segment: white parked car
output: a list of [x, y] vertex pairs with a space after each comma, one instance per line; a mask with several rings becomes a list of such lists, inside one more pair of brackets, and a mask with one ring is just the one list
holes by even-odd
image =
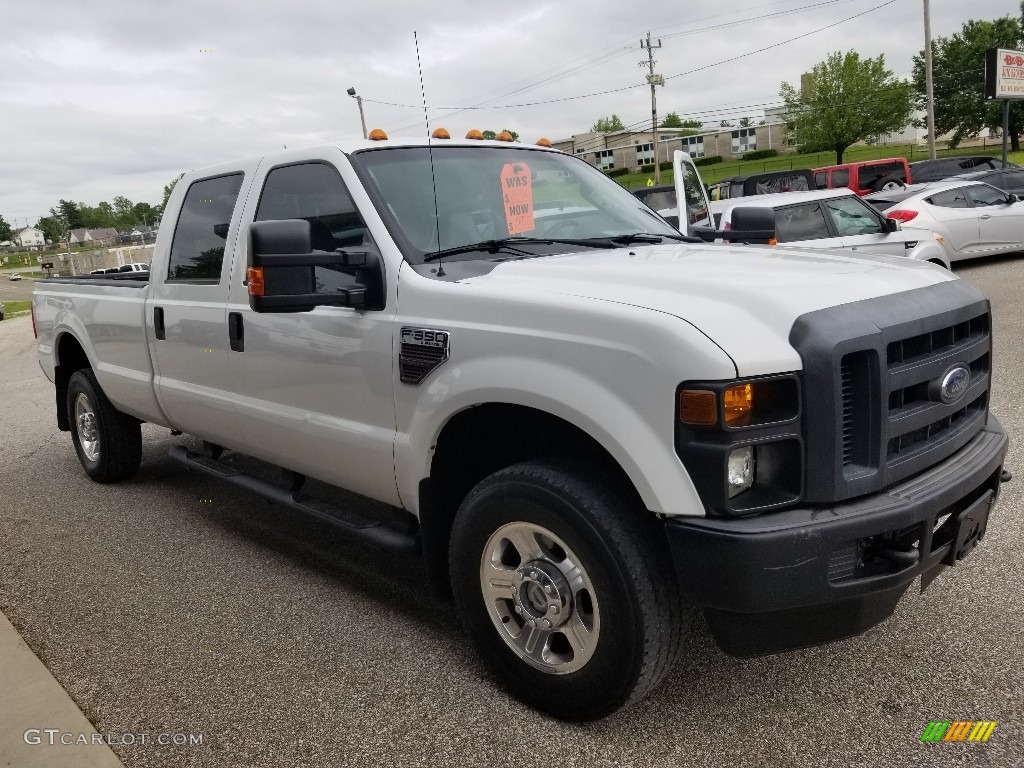
[[9, 277], [9, 281], [18, 281], [22, 280], [22, 278], [20, 274], [16, 273], [12, 273]]
[[910, 185], [900, 189], [868, 195], [864, 199], [885, 216], [918, 228], [931, 230], [942, 238], [950, 261], [1024, 250], [1024, 205], [1015, 194], [1005, 192], [985, 183], [960, 179], [952, 179], [926, 184]]
[[724, 230], [730, 229], [733, 210], [738, 207], [767, 207], [775, 211], [776, 241], [791, 246], [846, 250], [863, 253], [905, 256], [915, 260], [935, 263], [949, 268], [948, 252], [932, 232], [915, 228], [902, 229], [898, 223], [883, 216], [848, 188], [833, 189], [760, 195], [712, 202], [710, 206], [718, 228]]

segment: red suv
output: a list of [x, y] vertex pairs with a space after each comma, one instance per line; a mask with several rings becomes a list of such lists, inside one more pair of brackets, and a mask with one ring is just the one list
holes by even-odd
[[843, 164], [814, 169], [815, 184], [817, 189], [824, 189], [848, 187], [861, 196], [874, 192], [901, 187], [911, 183], [911, 171], [906, 158], [888, 158], [883, 159]]

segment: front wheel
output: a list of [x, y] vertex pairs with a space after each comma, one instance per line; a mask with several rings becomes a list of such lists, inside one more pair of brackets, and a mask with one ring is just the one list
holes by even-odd
[[103, 392], [91, 369], [83, 369], [73, 373], [69, 380], [66, 404], [75, 450], [86, 473], [92, 480], [102, 483], [115, 482], [133, 476], [141, 464], [141, 425], [138, 420], [117, 410]]
[[595, 720], [643, 698], [671, 668], [680, 644], [683, 620], [676, 580], [659, 521], [627, 493], [594, 471], [564, 463], [528, 462], [502, 470], [482, 481], [467, 497], [457, 514], [451, 538], [451, 572], [456, 605], [478, 651], [504, 686], [527, 704], [567, 720]]

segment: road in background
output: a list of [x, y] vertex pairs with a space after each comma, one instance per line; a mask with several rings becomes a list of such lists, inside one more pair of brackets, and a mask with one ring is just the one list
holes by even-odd
[[[679, 664], [657, 691], [631, 710], [593, 725], [566, 725], [524, 707], [497, 687], [480, 665], [451, 608], [431, 602], [420, 562], [346, 543], [325, 527], [183, 469], [168, 459], [167, 449], [186, 440], [147, 425], [143, 468], [135, 479], [113, 486], [94, 485], [81, 471], [67, 434], [56, 430], [52, 387], [38, 370], [27, 317], [0, 324], [0, 607], [57, 678], [107, 735], [147, 732], [203, 733], [202, 746], [113, 746], [126, 766], [516, 766], [761, 766], [1024, 766], [1024, 472], [1017, 471], [1024, 424], [1024, 320], [1024, 259], [993, 259], [957, 270], [992, 297], [995, 316], [995, 382], [992, 407], [1012, 437], [1008, 465], [1018, 477], [1004, 488], [982, 545], [968, 560], [942, 574], [923, 596], [910, 589], [891, 619], [863, 636], [821, 647], [761, 659], [737, 660], [718, 652], [698, 616]], [[996, 720], [998, 725], [987, 744], [922, 744], [918, 739], [930, 720]]]

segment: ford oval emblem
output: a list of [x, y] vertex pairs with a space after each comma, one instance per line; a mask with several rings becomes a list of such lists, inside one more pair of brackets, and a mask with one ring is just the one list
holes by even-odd
[[970, 371], [965, 365], [957, 365], [948, 371], [943, 377], [939, 388], [939, 392], [942, 402], [949, 404], [953, 403], [960, 399], [966, 392], [970, 383], [971, 375]]

